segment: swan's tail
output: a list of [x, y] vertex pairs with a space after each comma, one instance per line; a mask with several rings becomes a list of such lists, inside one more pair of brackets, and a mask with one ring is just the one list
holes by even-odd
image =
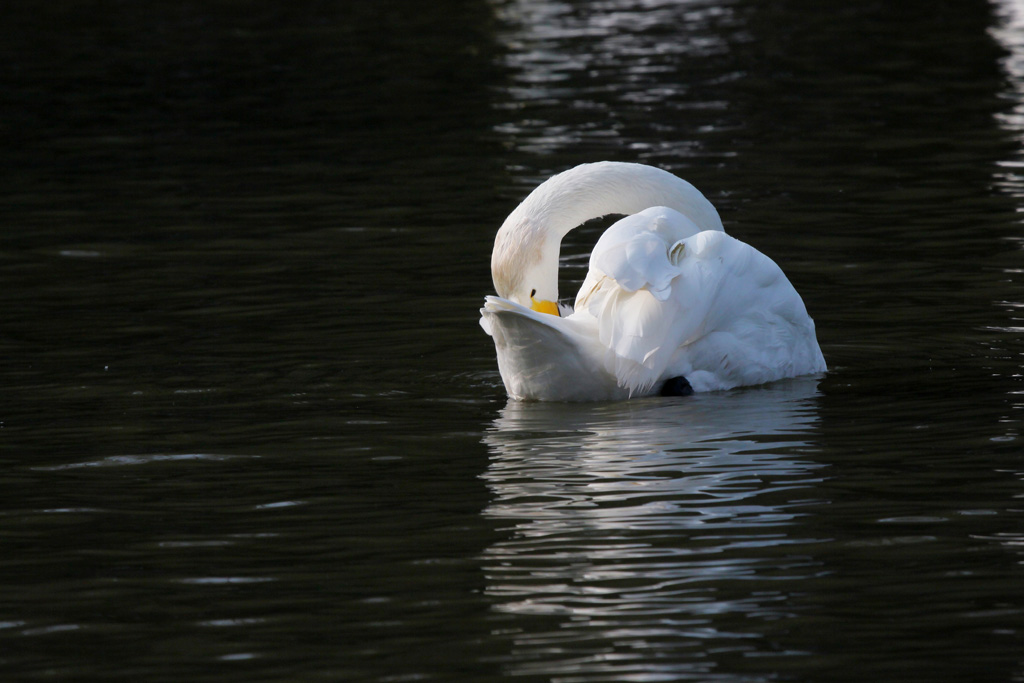
[[573, 322], [564, 318], [537, 312], [504, 298], [488, 296], [481, 311], [481, 327], [494, 339], [500, 373], [509, 396], [521, 400], [567, 401], [602, 400], [625, 397], [614, 378], [606, 372], [599, 362], [600, 355], [586, 336], [580, 333]]

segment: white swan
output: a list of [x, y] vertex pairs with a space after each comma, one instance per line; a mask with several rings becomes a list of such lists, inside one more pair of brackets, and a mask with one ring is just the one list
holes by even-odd
[[[779, 267], [756, 249], [726, 234], [715, 207], [692, 185], [663, 170], [641, 164], [600, 162], [578, 166], [542, 182], [507, 218], [497, 233], [491, 260], [492, 277], [498, 296], [486, 296], [480, 325], [494, 339], [500, 373], [509, 396], [519, 400], [584, 401], [726, 389], [825, 371], [826, 365], [815, 336], [815, 328], [803, 302]], [[558, 261], [561, 238], [586, 220], [611, 214], [627, 214], [600, 237], [591, 255], [589, 271], [572, 307], [558, 303]]]

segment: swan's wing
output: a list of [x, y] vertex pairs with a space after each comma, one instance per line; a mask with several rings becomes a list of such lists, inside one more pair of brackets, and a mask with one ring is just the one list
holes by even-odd
[[[646, 288], [659, 299], [663, 299], [671, 282], [678, 274], [678, 263], [681, 253], [672, 253], [671, 246], [700, 232], [696, 224], [681, 213], [666, 207], [652, 207], [618, 221], [604, 232], [592, 251], [588, 279], [591, 285], [603, 276], [610, 277], [626, 289], [635, 291]], [[580, 297], [588, 290], [586, 284], [580, 289]]]
[[581, 306], [578, 302], [574, 318], [590, 317], [594, 319], [599, 341], [604, 350], [603, 363], [605, 368], [630, 395], [642, 395], [648, 393], [663, 375], [678, 347], [699, 334], [706, 307], [702, 300], [686, 301], [682, 298], [671, 296], [671, 288], [666, 290], [667, 295], [656, 296], [651, 287], [632, 289], [621, 286], [612, 276], [604, 276], [591, 283]]
[[488, 296], [481, 311], [480, 325], [494, 339], [500, 372], [509, 396], [521, 400], [574, 401], [602, 400], [625, 397], [626, 393], [604, 368], [600, 360], [603, 352], [597, 341], [597, 335], [583, 322], [538, 312], [502, 297]]
[[[592, 252], [589, 271], [576, 300], [574, 318], [593, 319], [604, 354], [603, 362], [606, 368], [631, 395], [647, 393], [661, 376], [679, 345], [699, 333], [700, 322], [705, 316], [708, 303], [705, 297], [684, 298], [674, 294], [678, 278], [687, 270], [697, 271], [695, 260], [686, 250], [686, 240], [700, 232], [692, 221], [671, 209], [656, 207], [620, 220], [603, 234]], [[697, 274], [698, 279], [706, 279], [706, 275]]]
[[[664, 236], [666, 231], [645, 230], [635, 221], [632, 238], [621, 235], [595, 247], [588, 275], [578, 297], [575, 317], [593, 317], [605, 352], [604, 365], [632, 395], [648, 393], [667, 373], [683, 375], [707, 389], [751, 384], [824, 369], [823, 358], [817, 368], [814, 355], [821, 359], [810, 320], [802, 301], [776, 264], [759, 251], [721, 232], [704, 231], [670, 243]], [[815, 369], [793, 372], [793, 351]], [[802, 349], [809, 331], [812, 348]]]

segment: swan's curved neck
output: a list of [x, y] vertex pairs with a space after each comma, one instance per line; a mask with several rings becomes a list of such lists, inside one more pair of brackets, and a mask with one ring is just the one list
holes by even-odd
[[656, 206], [667, 206], [690, 218], [701, 230], [722, 230], [722, 221], [714, 207], [693, 185], [667, 171], [650, 166], [612, 162], [580, 165], [554, 176], [541, 184], [505, 219], [495, 239], [495, 248], [490, 257], [490, 272], [498, 295], [528, 306], [532, 296], [540, 300], [558, 301], [558, 254], [562, 240], [570, 230], [593, 218], [619, 213], [629, 215]]
[[535, 189], [507, 218], [497, 233], [491, 263], [492, 277], [498, 295], [529, 306], [532, 293], [539, 300], [558, 301], [558, 262], [561, 239], [570, 231], [588, 220], [611, 214], [633, 214], [654, 206], [668, 206], [689, 217], [702, 230], [722, 230], [722, 223], [713, 205], [691, 184], [664, 170], [640, 164], [612, 162], [600, 162], [581, 165], [550, 178]]

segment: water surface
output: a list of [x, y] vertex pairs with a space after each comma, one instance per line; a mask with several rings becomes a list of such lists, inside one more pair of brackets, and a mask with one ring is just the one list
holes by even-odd
[[[431, 4], [386, 0], [370, 3], [47, 3], [14, 2], [1, 27], [0, 351], [0, 673], [5, 680], [131, 681], [438, 680], [637, 681], [1011, 681], [1024, 679], [1024, 462], [1021, 457], [1024, 156], [1024, 12], [1013, 0], [902, 4], [651, 0], [449, 0]], [[526, 192], [552, 173], [598, 158], [658, 164], [688, 178], [718, 205], [728, 231], [776, 259], [804, 297], [831, 369], [827, 376], [683, 399], [558, 406], [506, 402], [490, 341], [477, 326], [495, 229]], [[601, 226], [593, 223], [570, 235], [563, 246], [562, 296], [573, 295]]]

